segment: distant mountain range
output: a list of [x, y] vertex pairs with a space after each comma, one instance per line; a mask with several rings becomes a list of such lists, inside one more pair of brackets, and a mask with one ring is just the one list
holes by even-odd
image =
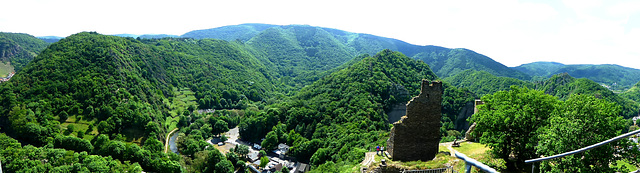
[[[296, 69], [281, 69], [282, 74], [300, 75], [296, 70], [330, 69], [336, 67], [354, 57], [363, 54], [374, 54], [382, 50], [387, 49], [401, 52], [407, 56], [416, 59], [421, 60], [430, 65], [436, 74], [441, 77], [448, 77], [469, 69], [486, 71], [497, 76], [511, 77], [526, 80], [530, 79], [529, 75], [509, 68], [502, 64], [495, 61], [490, 58], [467, 49], [452, 49], [436, 46], [425, 46], [413, 45], [400, 40], [365, 34], [348, 32], [335, 29], [303, 25], [287, 25], [283, 26], [263, 24], [242, 24], [209, 29], [192, 31], [180, 36], [199, 39], [206, 38], [221, 39], [229, 41], [242, 41], [259, 49], [266, 52], [265, 56], [270, 58], [272, 62], [281, 66], [285, 63], [296, 63]], [[291, 61], [291, 57], [299, 57], [305, 57], [304, 61], [296, 62]], [[313, 63], [317, 67], [304, 67]]]
[[[453, 49], [436, 46], [425, 46], [413, 45], [400, 40], [367, 34], [348, 32], [336, 29], [302, 25], [278, 25], [250, 23], [248, 24], [233, 25], [207, 29], [190, 31], [180, 36], [163, 34], [153, 35], [118, 34], [115, 36], [139, 38], [153, 38], [176, 37], [202, 39], [209, 38], [230, 41], [239, 41], [251, 47], [257, 57], [266, 65], [272, 64], [275, 70], [280, 75], [295, 77], [298, 82], [318, 80], [320, 73], [339, 66], [347, 62], [354, 57], [364, 54], [374, 54], [382, 50], [387, 49], [401, 52], [411, 58], [424, 61], [441, 78], [452, 77], [466, 70], [484, 71], [499, 77], [508, 77], [523, 80], [545, 80], [556, 74], [565, 73], [577, 78], [587, 78], [604, 85], [615, 90], [621, 90], [629, 88], [640, 80], [640, 70], [616, 65], [567, 65], [555, 62], [536, 62], [513, 67], [508, 67], [486, 56], [468, 49], [459, 48]], [[48, 36], [39, 38], [49, 43], [57, 41], [63, 37]]]
[[42, 40], [48, 43], [53, 43], [58, 41], [64, 38], [65, 37], [51, 36], [40, 36], [42, 37], [37, 37], [37, 38]]
[[553, 62], [535, 62], [533, 63], [525, 64], [512, 68], [512, 69], [518, 70], [532, 76], [537, 76], [543, 78], [548, 78], [556, 74], [567, 73], [573, 77], [578, 78], [586, 78], [605, 85], [612, 88], [628, 88], [640, 81], [640, 70], [611, 64], [595, 65], [583, 64], [585, 65], [569, 65]]

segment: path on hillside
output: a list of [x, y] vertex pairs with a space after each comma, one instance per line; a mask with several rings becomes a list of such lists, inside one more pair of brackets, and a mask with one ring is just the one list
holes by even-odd
[[366, 154], [365, 152], [365, 157], [362, 163], [360, 164], [363, 166], [368, 167], [373, 161], [374, 163], [374, 157], [376, 153], [377, 152], [367, 152]]
[[[447, 148], [450, 152], [449, 152], [451, 156], [455, 158], [456, 156], [455, 157], [455, 152], [457, 152], [457, 150], [453, 149], [452, 145], [454, 143], [452, 142], [444, 142], [446, 143], [441, 143], [438, 145], [442, 146], [446, 146]], [[458, 143], [466, 142], [465, 140], [461, 140], [459, 141], [455, 141]]]
[[176, 128], [174, 129], [168, 133], [166, 139], [165, 144], [165, 148], [164, 153], [167, 153], [168, 151], [169, 145], [169, 141], [171, 136], [174, 132], [178, 130], [178, 128]]

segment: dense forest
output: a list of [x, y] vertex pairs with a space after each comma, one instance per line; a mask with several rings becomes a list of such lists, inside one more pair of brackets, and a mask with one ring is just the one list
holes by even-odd
[[[494, 156], [506, 159], [508, 169], [520, 169], [522, 158], [530, 158], [537, 154], [552, 154], [574, 146], [560, 149], [549, 146], [554, 136], [565, 130], [557, 126], [574, 127], [566, 121], [600, 122], [596, 117], [601, 117], [617, 131], [598, 136], [598, 140], [627, 131], [633, 123], [623, 119], [638, 116], [640, 108], [638, 84], [619, 94], [590, 79], [591, 73], [582, 73], [586, 78], [574, 78], [571, 73], [539, 75], [509, 68], [481, 54], [465, 49], [451, 49], [435, 46], [419, 46], [393, 39], [326, 28], [298, 25], [244, 24], [190, 32], [179, 37], [170, 35], [110, 36], [89, 32], [75, 34], [51, 44], [26, 34], [0, 33], [0, 50], [5, 52], [2, 62], [10, 62], [18, 73], [8, 82], [0, 83], [0, 157], [3, 170], [10, 172], [166, 172], [244, 172], [248, 149], [240, 147], [223, 154], [207, 142], [213, 138], [226, 138], [222, 133], [238, 127], [241, 140], [262, 145], [262, 152], [271, 150], [281, 143], [291, 146], [288, 155], [311, 165], [313, 172], [345, 172], [361, 162], [366, 153], [376, 146], [385, 146], [392, 123], [389, 114], [396, 106], [404, 104], [419, 92], [422, 79], [443, 81], [442, 116], [440, 134], [443, 143], [464, 137], [470, 122], [482, 123], [475, 135], [492, 149]], [[176, 143], [179, 154], [164, 151], [168, 133], [175, 129], [179, 134]], [[481, 114], [473, 117], [473, 101], [480, 98], [488, 103]], [[500, 148], [500, 135], [522, 136], [514, 139], [511, 148]], [[598, 111], [605, 108], [609, 112], [590, 115], [571, 112], [570, 108]], [[544, 170], [571, 170], [546, 163]], [[526, 119], [508, 117], [504, 112], [530, 117]], [[527, 66], [530, 72], [548, 68]], [[614, 77], [604, 76], [602, 82], [612, 82]], [[613, 74], [616, 69], [595, 67]], [[518, 106], [537, 112], [519, 112]], [[575, 164], [576, 160], [569, 159], [558, 162]], [[548, 69], [563, 69], [557, 63]], [[627, 83], [636, 79], [626, 78], [621, 83]], [[534, 123], [533, 127], [516, 125]], [[523, 156], [512, 160], [509, 155]], [[514, 133], [493, 133], [506, 130]], [[587, 167], [580, 171], [595, 171]], [[514, 108], [507, 110], [503, 103]], [[491, 124], [512, 121], [506, 124]]]

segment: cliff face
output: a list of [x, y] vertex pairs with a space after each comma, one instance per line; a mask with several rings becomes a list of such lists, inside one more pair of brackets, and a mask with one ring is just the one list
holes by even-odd
[[5, 42], [1, 41], [5, 38], [0, 38], [0, 61], [5, 62], [10, 62], [11, 58], [15, 56], [21, 48], [17, 45], [8, 43], [9, 42]]
[[415, 161], [420, 160], [425, 161], [433, 159], [437, 153], [440, 139], [440, 135], [439, 130], [441, 126], [440, 122], [442, 114], [441, 112], [442, 92], [442, 83], [438, 81], [429, 83], [427, 80], [423, 80], [422, 83], [421, 93], [416, 97], [412, 98], [407, 105], [406, 116], [403, 116], [400, 121], [393, 123], [394, 126], [391, 130], [390, 138], [387, 142], [387, 150], [390, 154], [393, 160], [406, 161]]
[[16, 72], [19, 71], [37, 56], [40, 52], [46, 48], [49, 44], [37, 38], [27, 34], [13, 33], [8, 33], [0, 32], [0, 61], [3, 63], [9, 63], [13, 67]]

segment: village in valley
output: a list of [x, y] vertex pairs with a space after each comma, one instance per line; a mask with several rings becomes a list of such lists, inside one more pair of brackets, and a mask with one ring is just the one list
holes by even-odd
[[9, 81], [11, 77], [12, 78], [15, 74], [15, 72], [12, 72], [10, 73], [5, 77], [0, 78], [0, 83]]
[[[223, 134], [227, 138], [223, 142], [220, 136], [207, 140], [207, 143], [214, 147], [222, 153], [226, 155], [229, 152], [233, 152], [233, 150], [242, 147], [248, 148], [248, 154], [246, 155], [247, 165], [247, 169], [251, 169], [252, 172], [269, 173], [278, 171], [289, 170], [289, 173], [302, 173], [310, 171], [310, 165], [296, 161], [296, 159], [287, 155], [290, 146], [280, 143], [274, 151], [266, 151], [266, 155], [264, 157], [268, 157], [268, 162], [261, 168], [261, 159], [264, 153], [259, 153], [263, 149], [260, 144], [244, 141], [239, 138], [239, 129], [236, 127]], [[178, 153], [177, 148], [172, 146], [171, 149], [173, 153]], [[170, 145], [175, 145], [175, 142], [170, 142]]]

